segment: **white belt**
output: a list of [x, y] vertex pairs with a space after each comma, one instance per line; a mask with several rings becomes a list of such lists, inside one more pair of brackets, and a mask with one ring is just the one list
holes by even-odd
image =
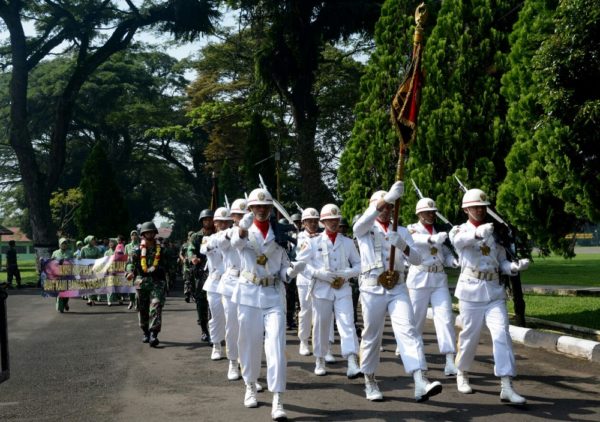
[[439, 264], [438, 265], [428, 266], [422, 265], [416, 266], [417, 271], [432, 273], [437, 273], [445, 271], [443, 265]]
[[[378, 279], [378, 277], [372, 277], [360, 275], [360, 285], [363, 285], [371, 287], [378, 286], [380, 285]], [[397, 285], [404, 283], [405, 279], [405, 275], [402, 271], [400, 274], [399, 279]]]
[[488, 272], [478, 271], [470, 267], [466, 267], [461, 273], [470, 277], [481, 280], [490, 281], [499, 281], [499, 276], [498, 271], [496, 270], [492, 272]]
[[275, 285], [279, 279], [278, 277], [264, 277], [262, 278], [248, 271], [241, 271], [241, 276], [248, 281], [256, 285], [266, 287]]
[[231, 268], [227, 270], [226, 274], [229, 276], [235, 277], [239, 277], [240, 273], [240, 271], [239, 269]]

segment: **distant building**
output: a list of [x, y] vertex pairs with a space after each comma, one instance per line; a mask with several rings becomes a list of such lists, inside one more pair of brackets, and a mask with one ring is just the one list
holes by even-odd
[[[5, 228], [0, 225], [0, 252], [4, 258], [8, 247], [8, 243], [10, 240], [14, 240], [16, 244], [17, 253], [20, 259], [35, 259], [35, 252], [33, 246], [33, 241], [27, 237], [28, 236], [17, 227], [11, 227]], [[10, 234], [6, 233], [10, 231]]]

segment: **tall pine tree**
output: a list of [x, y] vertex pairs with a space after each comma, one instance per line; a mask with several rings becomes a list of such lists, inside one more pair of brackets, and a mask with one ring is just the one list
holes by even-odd
[[419, 2], [408, 0], [387, 0], [382, 6], [380, 18], [375, 26], [375, 50], [371, 56], [364, 75], [361, 79], [360, 88], [360, 100], [355, 109], [356, 119], [352, 134], [341, 157], [338, 175], [339, 190], [343, 200], [342, 212], [350, 220], [354, 215], [363, 211], [371, 194], [380, 189], [387, 189], [394, 181], [397, 158], [396, 152], [398, 140], [390, 121], [390, 104], [404, 72], [410, 62], [410, 52], [414, 27], [414, 11]]
[[[124, 204], [123, 197], [117, 182], [118, 178], [111, 164], [101, 143], [97, 142], [84, 164], [80, 187], [83, 196], [83, 200], [76, 213], [75, 222], [81, 239], [90, 233], [100, 237], [113, 237], [119, 234], [127, 233], [129, 227], [128, 212]], [[155, 189], [160, 189], [160, 180], [153, 180]]]
[[[432, 34], [426, 39], [423, 60], [425, 76], [417, 139], [411, 150], [412, 156], [407, 165], [407, 174], [416, 181], [425, 195], [435, 199], [440, 210], [456, 224], [465, 220], [460, 208], [462, 195], [453, 176], [457, 175], [470, 188], [481, 188], [493, 198], [498, 184], [504, 179], [505, 173], [504, 159], [510, 146], [510, 139], [505, 128], [504, 120], [506, 105], [500, 94], [500, 79], [506, 68], [506, 55], [509, 49], [508, 35], [516, 18], [519, 1], [513, 0], [454, 0], [442, 2]], [[404, 219], [414, 219], [414, 205], [417, 199], [413, 193], [405, 196]]]

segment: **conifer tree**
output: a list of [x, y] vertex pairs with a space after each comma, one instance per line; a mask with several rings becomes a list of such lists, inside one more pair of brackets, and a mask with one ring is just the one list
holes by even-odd
[[[75, 215], [75, 222], [81, 239], [90, 233], [100, 237], [107, 237], [127, 233], [129, 226], [128, 212], [125, 206], [122, 194], [117, 182], [116, 174], [109, 161], [101, 142], [97, 142], [84, 164], [80, 187], [83, 197], [82, 202]], [[160, 180], [154, 180], [155, 189], [160, 189]]]
[[400, 82], [403, 70], [407, 67], [410, 61], [410, 52], [414, 27], [414, 10], [419, 2], [407, 0], [387, 0], [382, 6], [380, 18], [375, 26], [375, 50], [371, 56], [360, 84], [360, 99], [355, 109], [356, 119], [352, 134], [341, 157], [338, 175], [339, 190], [343, 200], [342, 212], [349, 220], [356, 214], [362, 212], [368, 203], [369, 195], [380, 189], [387, 189], [394, 181], [397, 156], [393, 153], [397, 149], [398, 139], [391, 125], [389, 111], [391, 102]]
[[[500, 79], [506, 69], [506, 55], [508, 51], [508, 35], [517, 17], [518, 0], [479, 0], [459, 1], [443, 1], [435, 25], [426, 41], [423, 58], [425, 77], [417, 138], [411, 149], [412, 156], [407, 165], [407, 175], [416, 181], [424, 194], [436, 200], [438, 208], [455, 224], [462, 222], [465, 218], [460, 208], [462, 195], [453, 176], [457, 175], [469, 188], [481, 188], [493, 198], [498, 184], [504, 179], [505, 173], [504, 159], [510, 146], [510, 139], [505, 128], [504, 119], [506, 108], [504, 101], [500, 94]], [[402, 214], [405, 219], [414, 219], [414, 205], [417, 199], [413, 193], [405, 196], [405, 205]]]

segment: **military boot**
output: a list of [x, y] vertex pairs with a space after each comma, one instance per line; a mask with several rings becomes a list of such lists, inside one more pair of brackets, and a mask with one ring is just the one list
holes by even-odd
[[150, 334], [148, 330], [144, 330], [144, 333], [142, 341], [144, 343], [149, 343], [150, 339]]
[[456, 375], [458, 370], [457, 369], [454, 362], [455, 358], [454, 354], [450, 353], [446, 355], [446, 363], [444, 371], [445, 376], [451, 376]]
[[280, 421], [287, 420], [287, 416], [284, 410], [282, 401], [282, 397], [283, 393], [274, 393], [273, 396], [272, 409], [271, 416], [274, 421]]
[[374, 374], [364, 374], [365, 380], [365, 390], [366, 398], [371, 401], [379, 401], [383, 400], [383, 396], [378, 387], [378, 385]]
[[248, 408], [254, 408], [258, 406], [256, 395], [257, 394], [256, 385], [254, 382], [250, 382], [246, 384], [246, 389], [244, 401], [244, 406]]
[[159, 343], [159, 339], [157, 337], [158, 334], [153, 332], [151, 332], [150, 336], [149, 343], [151, 347], [157, 347]]
[[418, 402], [422, 402], [428, 400], [429, 398], [438, 394], [442, 391], [442, 384], [438, 381], [430, 382], [424, 375], [422, 370], [416, 370], [413, 374], [415, 385], [415, 400]]
[[526, 404], [526, 399], [518, 394], [512, 387], [511, 377], [506, 376], [501, 378], [501, 389], [500, 398], [502, 402], [509, 402], [513, 404]]
[[350, 379], [354, 379], [358, 377], [360, 374], [360, 368], [358, 365], [357, 358], [356, 354], [350, 354], [348, 357], [347, 377]]

